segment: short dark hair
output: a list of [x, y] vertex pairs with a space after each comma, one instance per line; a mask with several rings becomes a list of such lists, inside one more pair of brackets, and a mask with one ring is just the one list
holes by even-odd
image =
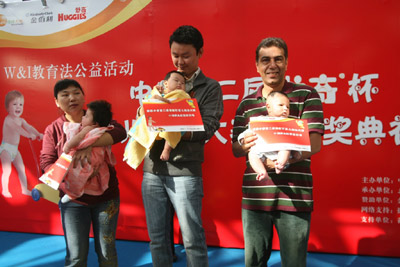
[[86, 105], [92, 112], [93, 114], [93, 122], [98, 124], [101, 127], [105, 127], [109, 125], [112, 119], [111, 104], [104, 100], [96, 100], [98, 101], [93, 101]]
[[168, 80], [173, 73], [179, 74], [180, 75], [186, 80], [183, 72], [180, 72], [176, 70], [171, 70], [173, 71], [168, 72], [165, 77], [164, 80]]
[[285, 59], [288, 59], [288, 50], [286, 42], [282, 39], [277, 37], [270, 37], [262, 40], [259, 44], [256, 50], [256, 62], [258, 62], [259, 58], [259, 52], [261, 48], [270, 47], [274, 46], [280, 48], [284, 50], [284, 53]]
[[188, 25], [184, 25], [179, 27], [174, 31], [170, 37], [169, 41], [170, 49], [171, 47], [173, 42], [175, 42], [179, 44], [184, 44], [193, 45], [196, 50], [197, 54], [198, 54], [201, 48], [203, 47], [204, 43], [202, 35], [199, 30], [192, 26]]
[[70, 79], [63, 79], [58, 81], [57, 81], [54, 87], [54, 96], [57, 100], [57, 96], [59, 92], [63, 90], [68, 88], [68, 87], [72, 86], [76, 87], [80, 89], [83, 95], [84, 95], [84, 92], [81, 86], [76, 80]]

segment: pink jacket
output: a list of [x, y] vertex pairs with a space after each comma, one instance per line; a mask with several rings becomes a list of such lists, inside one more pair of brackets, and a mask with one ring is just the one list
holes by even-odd
[[[102, 195], [103, 193], [108, 187], [110, 176], [108, 164], [114, 166], [116, 162], [115, 158], [111, 150], [111, 146], [106, 147], [93, 147], [91, 155], [91, 165], [87, 164], [84, 168], [79, 164], [74, 168], [70, 167], [63, 183], [60, 184], [60, 189], [70, 196], [73, 199], [80, 198], [83, 194], [94, 195]], [[104, 132], [112, 129], [114, 127], [110, 126], [108, 127], [99, 127], [94, 129], [87, 133], [85, 137], [69, 154], [72, 156], [76, 151], [87, 147], [94, 143]], [[66, 135], [68, 141], [69, 140], [80, 131], [81, 128], [79, 123], [64, 122], [63, 129]], [[96, 175], [92, 176], [95, 171], [97, 171]]]

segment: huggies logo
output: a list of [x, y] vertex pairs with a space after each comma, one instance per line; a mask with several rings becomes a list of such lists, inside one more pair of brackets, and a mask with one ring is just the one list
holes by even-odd
[[80, 7], [76, 8], [76, 13], [74, 14], [64, 14], [62, 13], [58, 14], [58, 21], [69, 21], [80, 20], [84, 20], [87, 18], [86, 13], [86, 7]]

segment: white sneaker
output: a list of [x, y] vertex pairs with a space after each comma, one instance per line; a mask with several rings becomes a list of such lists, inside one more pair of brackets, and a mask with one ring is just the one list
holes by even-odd
[[72, 199], [66, 194], [61, 198], [61, 202], [64, 203], [66, 203], [70, 201]]

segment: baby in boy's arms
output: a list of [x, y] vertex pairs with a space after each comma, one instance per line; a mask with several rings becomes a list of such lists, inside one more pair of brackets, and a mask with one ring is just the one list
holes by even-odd
[[[275, 170], [278, 175], [280, 173], [287, 167], [290, 156], [291, 157], [298, 159], [301, 157], [301, 152], [295, 151], [284, 150], [268, 152], [263, 151], [258, 145], [256, 140], [256, 145], [252, 147], [248, 155], [250, 164], [253, 169], [257, 174], [256, 180], [262, 180], [269, 177], [266, 169], [264, 163], [265, 159], [268, 158], [275, 161]], [[290, 102], [288, 97], [283, 93], [279, 91], [272, 91], [268, 96], [266, 102], [266, 107], [268, 112], [268, 116], [261, 116], [259, 117], [286, 118], [290, 115], [289, 114]], [[251, 130], [247, 130], [240, 134], [238, 138], [239, 142], [243, 139], [246, 133]]]
[[[152, 127], [153, 121], [151, 117], [148, 118], [147, 125], [144, 115], [144, 111], [141, 106], [138, 113], [139, 117], [128, 133], [129, 136], [131, 137], [125, 149], [124, 158], [131, 167], [135, 169], [139, 166], [150, 149], [156, 138], [161, 138], [165, 139], [165, 144], [160, 156], [161, 160], [165, 161], [169, 160], [171, 150], [177, 145], [180, 140], [182, 133], [168, 132], [162, 132], [154, 134], [150, 133], [148, 127]], [[174, 70], [167, 73], [162, 83], [162, 88], [155, 87], [147, 98], [148, 99], [156, 99], [169, 104], [172, 98], [184, 99], [185, 98], [191, 98], [185, 91], [185, 78], [183, 73]], [[142, 137], [146, 135], [146, 139]]]

